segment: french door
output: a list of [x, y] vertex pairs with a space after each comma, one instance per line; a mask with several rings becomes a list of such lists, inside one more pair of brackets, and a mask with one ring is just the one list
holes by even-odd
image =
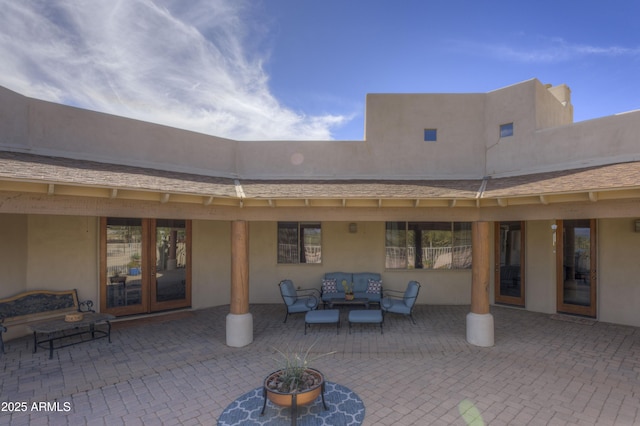
[[146, 313], [191, 306], [191, 222], [184, 220], [125, 218], [101, 218], [101, 311], [119, 316]]
[[596, 317], [597, 261], [596, 219], [584, 219], [582, 220], [566, 220], [557, 222], [556, 270], [557, 276], [557, 312]]
[[524, 307], [525, 303], [525, 222], [515, 221], [517, 222], [496, 222], [494, 236], [495, 241], [494, 290], [495, 302]]

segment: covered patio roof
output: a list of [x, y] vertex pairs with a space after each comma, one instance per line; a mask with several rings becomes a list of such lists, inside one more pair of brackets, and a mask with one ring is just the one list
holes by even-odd
[[448, 180], [321, 180], [307, 179], [285, 180], [261, 180], [210, 176], [107, 163], [0, 150], [0, 191], [132, 200], [155, 201], [162, 203], [198, 203], [208, 206], [271, 207], [486, 207], [517, 205], [542, 205], [557, 203], [640, 198], [640, 162], [627, 162], [575, 169], [497, 178], [486, 177], [482, 179]]

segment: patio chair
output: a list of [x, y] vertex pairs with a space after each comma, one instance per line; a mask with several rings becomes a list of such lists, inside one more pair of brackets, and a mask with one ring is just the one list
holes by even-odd
[[381, 303], [381, 308], [384, 314], [389, 313], [393, 313], [407, 315], [410, 317], [414, 325], [416, 324], [415, 320], [412, 315], [412, 312], [416, 302], [421, 285], [418, 281], [410, 281], [407, 286], [406, 290], [404, 292], [393, 290], [385, 290]]
[[295, 313], [305, 313], [309, 311], [314, 310], [318, 307], [320, 298], [320, 292], [316, 289], [300, 289], [296, 290], [292, 281], [288, 279], [279, 282], [280, 291], [287, 310], [284, 321], [286, 323], [288, 316]]

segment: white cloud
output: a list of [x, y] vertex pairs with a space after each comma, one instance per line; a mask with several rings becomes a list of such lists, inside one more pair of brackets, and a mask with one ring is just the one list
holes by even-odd
[[26, 1], [0, 0], [0, 84], [28, 96], [235, 139], [314, 139], [318, 140], [331, 139], [331, 129], [345, 123], [350, 118], [337, 115], [309, 116], [287, 109], [271, 94], [262, 64], [267, 58], [251, 46], [258, 44], [254, 40], [264, 35], [260, 20], [253, 21], [247, 9], [252, 3], [244, 0], [116, 0], [107, 1], [52, 0]]
[[566, 61], [582, 57], [597, 56], [617, 57], [622, 56], [640, 56], [640, 48], [631, 48], [619, 46], [596, 46], [584, 44], [571, 43], [561, 38], [536, 37], [526, 38], [522, 35], [513, 39], [508, 43], [490, 43], [464, 42], [454, 43], [466, 51], [488, 55], [501, 59], [529, 63], [548, 63]]

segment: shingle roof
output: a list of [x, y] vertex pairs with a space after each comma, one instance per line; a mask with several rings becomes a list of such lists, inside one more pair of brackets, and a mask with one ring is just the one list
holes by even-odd
[[174, 172], [114, 164], [110, 164], [66, 158], [0, 151], [0, 179], [4, 178], [14, 180], [103, 187], [110, 188], [131, 189], [164, 192], [173, 192], [195, 194], [203, 194], [221, 197], [236, 197], [236, 191], [233, 179]]
[[248, 198], [356, 198], [369, 198], [474, 198], [481, 185], [482, 180], [423, 180], [333, 180], [329, 181], [317, 180], [241, 180], [242, 187]]
[[[229, 198], [238, 198], [236, 181], [232, 178], [208, 176], [138, 167], [16, 152], [0, 151], [0, 180], [35, 182], [174, 193], [180, 193]], [[483, 179], [471, 180], [306, 180], [300, 179], [278, 180], [240, 179], [239, 183], [246, 199], [300, 199], [304, 198], [369, 199], [476, 199], [482, 187]], [[481, 198], [524, 197], [524, 196], [580, 192], [633, 189], [640, 188], [640, 162], [627, 162], [587, 168], [488, 179]]]
[[482, 197], [492, 198], [536, 195], [611, 190], [634, 189], [640, 187], [640, 162], [626, 162], [585, 168], [541, 173], [508, 177], [489, 180]]

